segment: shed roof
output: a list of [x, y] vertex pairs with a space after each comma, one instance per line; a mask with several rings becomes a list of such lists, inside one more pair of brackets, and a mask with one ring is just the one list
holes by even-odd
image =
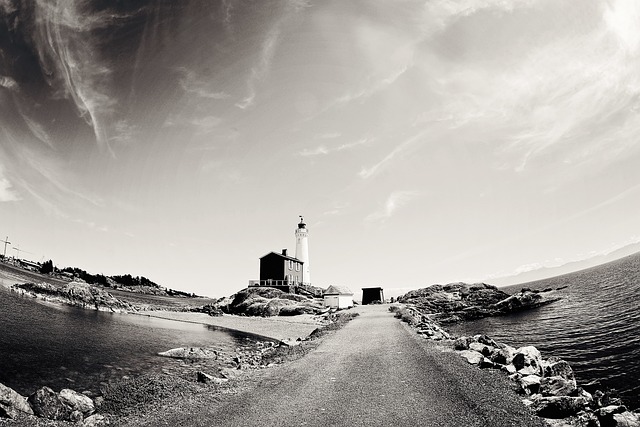
[[273, 251], [259, 258], [262, 259], [269, 256], [275, 255], [284, 259], [294, 261], [303, 264], [304, 262], [296, 258], [281, 254], [282, 253], [273, 252]]
[[353, 295], [353, 292], [350, 291], [350, 289], [344, 286], [331, 285], [324, 291], [324, 295]]

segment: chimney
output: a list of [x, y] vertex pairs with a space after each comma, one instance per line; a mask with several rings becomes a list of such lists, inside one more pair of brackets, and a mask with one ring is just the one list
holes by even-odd
[[282, 254], [283, 256], [287, 256], [287, 249], [282, 249]]

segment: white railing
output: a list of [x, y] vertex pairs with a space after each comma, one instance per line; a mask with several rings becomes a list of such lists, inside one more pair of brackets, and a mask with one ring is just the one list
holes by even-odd
[[289, 280], [281, 280], [270, 279], [266, 280], [249, 280], [249, 287], [272, 286], [297, 286], [302, 284], [301, 282], [297, 282]]
[[263, 287], [286, 286], [293, 287], [303, 289], [308, 292], [316, 296], [322, 296], [322, 292], [320, 289], [312, 287], [305, 283], [287, 280], [281, 280], [270, 279], [266, 280], [249, 280], [249, 287]]

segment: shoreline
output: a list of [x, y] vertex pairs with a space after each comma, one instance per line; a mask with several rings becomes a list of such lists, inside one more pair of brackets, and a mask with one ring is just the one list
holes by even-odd
[[420, 337], [439, 344], [458, 354], [461, 359], [480, 370], [499, 370], [511, 380], [524, 405], [549, 425], [553, 427], [584, 427], [617, 426], [640, 427], [640, 409], [628, 409], [614, 390], [599, 390], [599, 383], [579, 384], [568, 362], [552, 355], [545, 358], [535, 346], [524, 346], [517, 349], [503, 343], [495, 341], [486, 335], [456, 336], [446, 330], [429, 314], [425, 314], [410, 304], [398, 303], [390, 306], [389, 310]]
[[[168, 404], [174, 404], [176, 400], [189, 407], [195, 400], [207, 405], [219, 403], [222, 397], [237, 394], [248, 388], [257, 387], [263, 374], [302, 357], [319, 345], [324, 335], [341, 327], [358, 314], [342, 311], [331, 315], [329, 320], [320, 326], [313, 324], [307, 319], [303, 322], [279, 322], [288, 325], [303, 325], [303, 329], [297, 328], [296, 332], [312, 330], [309, 334], [293, 339], [277, 340], [267, 337], [268, 341], [260, 341], [259, 336], [246, 331], [238, 331], [255, 337], [249, 345], [238, 347], [233, 354], [220, 353], [206, 348], [172, 349], [164, 353], [180, 350], [190, 351], [195, 357], [158, 355], [182, 361], [178, 367], [162, 373], [147, 373], [117, 381], [101, 388], [102, 394], [93, 398], [96, 412], [89, 412], [74, 425], [90, 427], [110, 425], [138, 425], [139, 420], [147, 421], [155, 416], [157, 410], [165, 409]], [[0, 417], [0, 426], [27, 425], [47, 427], [69, 426], [69, 419], [50, 419], [40, 416], [34, 418], [33, 413], [14, 411], [11, 418]], [[266, 323], [266, 327], [274, 324], [263, 318], [256, 318], [254, 323]], [[39, 393], [47, 387], [41, 385], [37, 392], [29, 397], [30, 405], [34, 395]], [[169, 320], [205, 324], [201, 321], [179, 320], [174, 318]], [[27, 398], [17, 394], [18, 401], [25, 402]], [[233, 316], [232, 321], [243, 320], [241, 316]], [[0, 399], [0, 414], [5, 409]], [[0, 397], [5, 392], [0, 384]], [[59, 394], [49, 389], [55, 397]], [[212, 325], [229, 330], [224, 326]]]
[[265, 339], [276, 341], [294, 340], [308, 336], [319, 327], [327, 324], [318, 317], [309, 314], [287, 317], [254, 317], [225, 314], [221, 316], [210, 316], [206, 313], [162, 311], [131, 312], [129, 314], [145, 316], [181, 322], [206, 325], [251, 335]]
[[[180, 393], [186, 392], [194, 395], [203, 391], [194, 386], [196, 372], [203, 383], [213, 383], [213, 390], [207, 390], [207, 394], [214, 399], [222, 393], [235, 394], [260, 377], [259, 373], [263, 368], [274, 367], [273, 363], [264, 364], [263, 354], [273, 348], [284, 348], [285, 356], [277, 364], [289, 361], [291, 357], [300, 358], [320, 343], [309, 344], [309, 338], [318, 330], [330, 325], [326, 315], [311, 315], [260, 317], [233, 315], [212, 316], [199, 312], [160, 310], [133, 310], [122, 313], [187, 323], [205, 325], [250, 335], [256, 348], [249, 346], [237, 349], [235, 354], [224, 354], [217, 368], [212, 364], [203, 363], [203, 369], [212, 369], [211, 373], [196, 371], [192, 368], [177, 368], [161, 377], [143, 374], [139, 378], [147, 378], [169, 388], [174, 387]], [[557, 417], [558, 410], [553, 407], [554, 417], [544, 417], [550, 410], [539, 406], [540, 401], [550, 402], [549, 395], [536, 397], [544, 384], [544, 371], [511, 370], [501, 363], [501, 370], [506, 371], [524, 396], [523, 403], [551, 425], [576, 426], [588, 425], [589, 421], [607, 420], [613, 417], [639, 417], [640, 413], [636, 411], [628, 411], [621, 401], [613, 396], [603, 393], [599, 395], [586, 392], [575, 382], [571, 368], [560, 368], [563, 381], [562, 386], [566, 388], [566, 382], [573, 382], [573, 391], [553, 397], [563, 398], [563, 404], [574, 405], [574, 400], [580, 399], [579, 407], [558, 409], [565, 417]], [[412, 325], [407, 319], [401, 318], [416, 330], [419, 336], [435, 341], [440, 341], [448, 348], [454, 350], [471, 364], [483, 368], [496, 369], [492, 352], [496, 349], [505, 350], [508, 346], [494, 341], [485, 336], [463, 337], [466, 341], [461, 345], [429, 315], [425, 316], [417, 310], [411, 315], [418, 320]], [[531, 368], [531, 360], [537, 359], [540, 367], [551, 362], [555, 366], [564, 361], [553, 357], [544, 360], [536, 348], [529, 346], [532, 355], [527, 355], [525, 370]], [[33, 299], [39, 303], [74, 306], [60, 299], [50, 298], [45, 294], [39, 294]], [[21, 292], [6, 282], [0, 277], [0, 285], [14, 292]], [[42, 423], [37, 425], [55, 426], [59, 425], [43, 419]], [[137, 392], [139, 387], [134, 380], [129, 391]], [[135, 414], [145, 416], [149, 409], [139, 409]], [[522, 349], [509, 348], [506, 352], [514, 354]], [[260, 343], [260, 339], [280, 344]], [[224, 363], [238, 366], [232, 369], [228, 366], [224, 367]], [[31, 296], [31, 292], [22, 290], [23, 294]], [[188, 361], [189, 357], [176, 357]], [[96, 310], [91, 307], [75, 307]], [[5, 425], [1, 417], [0, 425]]]

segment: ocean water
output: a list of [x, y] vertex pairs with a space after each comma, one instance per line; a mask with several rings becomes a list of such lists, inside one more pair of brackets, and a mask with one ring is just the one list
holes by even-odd
[[482, 319], [450, 326], [448, 330], [458, 335], [486, 334], [498, 341], [514, 346], [533, 345], [541, 351], [544, 357], [557, 356], [567, 360], [574, 370], [579, 385], [598, 379], [603, 386], [617, 390], [627, 405], [633, 408], [640, 408], [640, 254], [635, 254], [610, 263], [562, 276], [503, 288], [507, 293], [515, 293], [525, 286], [532, 289], [563, 288], [555, 292], [562, 300], [537, 309], [507, 316]]
[[57, 391], [63, 388], [70, 388], [80, 392], [87, 390], [98, 394], [101, 385], [128, 376], [174, 368], [183, 361], [158, 356], [157, 353], [178, 347], [212, 346], [224, 350], [233, 350], [258, 338], [249, 334], [237, 333], [210, 326], [172, 321], [135, 315], [116, 314], [36, 302], [33, 298], [21, 296], [0, 286], [0, 382], [25, 395], [31, 394], [38, 388], [45, 385]]

